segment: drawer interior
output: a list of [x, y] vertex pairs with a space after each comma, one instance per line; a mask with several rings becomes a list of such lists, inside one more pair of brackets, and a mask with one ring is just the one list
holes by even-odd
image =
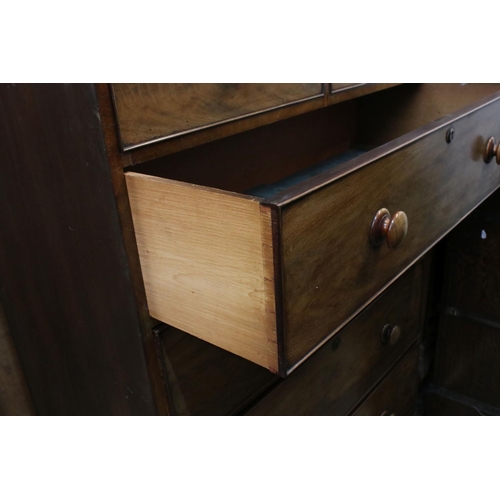
[[221, 189], [268, 199], [284, 190], [325, 172], [332, 171], [353, 158], [470, 105], [500, 90], [500, 84], [405, 84], [276, 123], [131, 167], [132, 171], [189, 183]]

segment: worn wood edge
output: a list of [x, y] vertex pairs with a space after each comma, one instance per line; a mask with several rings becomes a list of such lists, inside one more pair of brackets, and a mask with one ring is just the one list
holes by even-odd
[[260, 203], [266, 201], [260, 197], [212, 187], [191, 183], [170, 179], [166, 177], [163, 177], [131, 171], [125, 171], [125, 176], [132, 179], [133, 177], [153, 179], [157, 182], [162, 182], [166, 185], [174, 185], [187, 187], [204, 192], [227, 196]]
[[266, 203], [283, 207], [291, 203], [349, 175], [398, 151], [407, 147], [429, 135], [452, 124], [457, 121], [478, 111], [500, 99], [500, 91], [499, 91], [450, 115], [443, 117], [369, 151], [353, 159], [330, 171], [327, 171], [288, 188], [267, 200]]
[[95, 89], [104, 141], [115, 198], [127, 260], [128, 267], [136, 301], [140, 323], [140, 329], [144, 350], [143, 354], [148, 368], [151, 387], [155, 399], [154, 403], [159, 415], [169, 415], [168, 400], [166, 390], [166, 381], [163, 375], [162, 368], [158, 360], [157, 348], [151, 326], [138, 250], [133, 227], [133, 223], [123, 165], [123, 159], [117, 141], [117, 126], [112, 106], [109, 84], [95, 84]]
[[273, 251], [273, 271], [274, 291], [276, 318], [276, 334], [278, 349], [278, 369], [277, 374], [282, 377], [286, 377], [287, 361], [284, 327], [283, 298], [284, 291], [283, 278], [283, 268], [281, 232], [281, 211], [278, 207], [263, 204], [271, 211]]
[[265, 307], [266, 313], [270, 316], [269, 327], [266, 333], [267, 337], [268, 357], [269, 370], [278, 374], [279, 370], [278, 343], [277, 332], [275, 286], [274, 261], [274, 242], [272, 226], [272, 213], [269, 207], [260, 204], [261, 224], [261, 232], [262, 254], [265, 301]]
[[[150, 140], [135, 144], [124, 144], [118, 123], [118, 131], [120, 143], [123, 152], [128, 152], [142, 147], [151, 145], [168, 140], [210, 129], [223, 125], [229, 124], [237, 121], [244, 120], [259, 115], [268, 113], [306, 102], [322, 98], [325, 94], [325, 84], [320, 84], [321, 88], [318, 94], [275, 106], [253, 112], [204, 125], [167, 135], [158, 137]], [[113, 84], [111, 84], [111, 88], [115, 113], [117, 116], [117, 110], [116, 97]]]
[[[127, 172], [125, 176], [131, 196], [132, 213], [136, 229], [151, 238], [151, 229], [145, 229], [148, 224], [139, 214], [149, 212], [143, 205], [143, 200], [150, 200], [150, 193], [144, 192], [153, 188], [158, 194], [165, 194], [169, 192], [189, 191], [204, 193], [208, 198], [206, 214], [210, 214], [210, 203], [225, 203], [232, 198], [239, 206], [244, 207], [244, 212], [250, 211], [258, 218], [256, 228], [259, 240], [256, 245], [260, 248], [260, 257], [258, 266], [249, 271], [262, 284], [263, 290], [259, 292], [263, 298], [261, 306], [264, 311], [259, 329], [249, 329], [242, 335], [243, 331], [239, 325], [240, 336], [218, 335], [219, 341], [215, 343], [212, 333], [184, 325], [185, 314], [175, 317], [165, 314], [160, 302], [164, 301], [164, 293], [156, 289], [159, 286], [150, 279], [149, 292], [147, 282], [145, 287], [151, 313], [155, 318], [187, 333], [242, 357], [269, 370], [274, 373], [278, 373], [275, 300], [274, 294], [273, 251], [272, 229], [270, 211], [266, 207], [263, 212], [259, 198], [229, 192], [221, 190], [134, 172]], [[146, 248], [147, 242], [138, 245], [140, 258], [151, 253]], [[242, 226], [249, 224], [243, 212], [240, 216]], [[198, 220], [197, 224], [201, 227], [205, 225], [205, 220]], [[245, 346], [249, 340], [254, 347], [249, 348]], [[175, 288], [169, 289], [168, 293], [176, 293]], [[189, 212], [189, 206], [187, 202], [184, 211]], [[252, 300], [249, 302], [255, 306], [257, 302]], [[223, 214], [219, 218], [222, 225]], [[264, 356], [258, 352], [266, 352]], [[159, 208], [160, 212], [167, 209]], [[236, 212], [232, 211], [234, 218]], [[147, 274], [152, 272], [151, 268]]]
[[422, 258], [439, 242], [472, 212], [487, 198], [493, 194], [500, 186], [496, 186], [488, 195], [483, 198], [476, 204], [455, 223], [451, 226], [428, 247], [421, 252], [392, 279], [379, 289], [377, 293], [374, 295], [328, 335], [302, 358], [287, 370], [287, 376], [291, 373], [305, 361], [309, 358], [331, 339], [345, 326], [351, 321], [386, 290], [391, 285], [411, 267], [417, 263]]

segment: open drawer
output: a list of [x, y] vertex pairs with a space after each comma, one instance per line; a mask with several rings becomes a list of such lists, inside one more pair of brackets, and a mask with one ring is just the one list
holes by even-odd
[[[148, 171], [146, 167], [125, 173], [150, 312], [154, 317], [285, 376], [339, 330], [500, 185], [500, 167], [495, 160], [484, 161], [489, 137], [500, 139], [500, 85], [423, 85], [398, 86], [352, 102], [349, 108], [333, 106], [322, 111], [317, 120], [338, 115], [341, 126], [330, 135], [333, 143], [339, 137], [337, 154], [312, 166], [291, 161], [288, 169], [275, 150], [272, 159], [280, 164], [279, 179], [271, 183], [262, 169], [236, 191], [218, 189], [217, 180], [209, 187], [204, 180], [203, 159], [212, 164], [211, 179], [217, 179], [217, 153], [223, 170], [224, 147], [209, 146], [212, 154], [186, 152], [186, 162], [198, 162], [198, 178], [190, 168], [177, 168], [174, 176], [170, 159]], [[248, 157], [256, 143], [251, 141], [236, 153]], [[490, 140], [488, 160], [497, 152]], [[303, 140], [315, 142], [311, 134]], [[219, 185], [226, 187], [223, 174]]]

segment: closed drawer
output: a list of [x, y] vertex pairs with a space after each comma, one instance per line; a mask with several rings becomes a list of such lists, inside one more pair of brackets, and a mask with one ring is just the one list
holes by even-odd
[[323, 96], [323, 85], [319, 83], [289, 84], [217, 84], [112, 84], [120, 135], [123, 147], [126, 150], [142, 145], [204, 129], [288, 105]]
[[[236, 193], [135, 172], [127, 172], [127, 182], [149, 307], [152, 316], [283, 375], [290, 372], [333, 335], [500, 185], [500, 169], [496, 162], [485, 163], [483, 155], [489, 136], [500, 137], [500, 94], [494, 94], [476, 103], [477, 87], [456, 86], [452, 104], [474, 102], [470, 106], [429, 124], [439, 110], [447, 109], [446, 94], [436, 93], [443, 105], [429, 109], [413, 105], [419, 94], [412, 95], [407, 108], [391, 108], [388, 100], [378, 127], [372, 130], [369, 125], [374, 116], [369, 105], [365, 114], [361, 107], [357, 116], [360, 132], [341, 154], [303, 171], [295, 172], [273, 185], [258, 186], [246, 193]], [[400, 212], [406, 213], [408, 228], [405, 239], [396, 220], [376, 245], [370, 235], [375, 215], [385, 208], [393, 219], [404, 220]], [[369, 97], [377, 100], [390, 94], [387, 90]], [[379, 147], [379, 138], [396, 137]], [[397, 136], [418, 125], [412, 132]]]
[[417, 365], [418, 359], [418, 348], [414, 347], [389, 374], [365, 401], [354, 413], [354, 416], [410, 416], [414, 414], [418, 391], [418, 386], [419, 382]]
[[400, 278], [383, 294], [284, 381], [249, 411], [249, 415], [346, 415], [376, 385], [411, 345], [416, 341], [420, 326], [420, 313], [422, 289], [422, 266], [418, 263]]

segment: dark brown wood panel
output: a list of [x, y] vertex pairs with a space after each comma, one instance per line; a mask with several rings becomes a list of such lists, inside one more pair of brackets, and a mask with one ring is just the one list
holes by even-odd
[[493, 406], [500, 407], [500, 321], [496, 327], [487, 325], [465, 317], [457, 317], [445, 315], [442, 321], [437, 354], [435, 365], [434, 383], [453, 391], [470, 397]]
[[424, 126], [433, 121], [447, 116], [475, 103], [500, 90], [500, 84], [408, 84], [389, 90], [391, 91], [368, 95], [358, 100], [359, 115], [363, 117], [358, 123], [358, 142], [370, 147], [374, 147], [385, 143], [397, 137]]
[[279, 378], [266, 369], [174, 328], [164, 326], [158, 336], [161, 342], [165, 372], [169, 390], [170, 409], [172, 415], [230, 415], [238, 412]]
[[500, 192], [497, 192], [461, 223], [449, 236], [447, 242], [444, 306], [457, 309], [467, 314], [472, 314], [496, 320], [500, 323]]
[[33, 411], [31, 399], [17, 353], [16, 349], [14, 345], [3, 309], [0, 304], [0, 416], [5, 415], [32, 415]]
[[152, 332], [152, 327], [155, 323], [151, 321], [147, 304], [141, 267], [138, 252], [124, 171], [122, 165], [121, 153], [116, 133], [117, 127], [113, 110], [111, 91], [109, 84], [96, 84], [95, 88], [98, 102], [100, 118], [110, 173], [120, 222], [122, 236], [127, 259], [127, 263], [132, 283], [135, 301], [139, 315], [140, 330], [146, 357], [148, 372], [151, 378], [157, 409], [160, 416], [169, 414], [165, 383], [161, 371], [160, 355], [156, 339]]
[[346, 150], [355, 141], [355, 122], [356, 108], [354, 100], [315, 111], [229, 137], [133, 167], [133, 171], [200, 185], [239, 192], [243, 192], [262, 184], [270, 184]]
[[498, 250], [500, 243], [500, 193], [497, 192], [468, 217], [447, 238], [445, 281], [441, 303], [442, 312], [434, 376], [434, 384], [483, 403], [500, 407], [500, 329], [500, 258]]
[[0, 279], [2, 283], [0, 295], [32, 397], [36, 413], [53, 415], [154, 414], [156, 410], [141, 337], [141, 326], [130, 275], [102, 132], [94, 85], [0, 85], [0, 92], [3, 114], [0, 127], [2, 182], [0, 188]]
[[127, 150], [140, 145], [191, 132], [291, 104], [323, 96], [323, 85], [318, 83], [300, 84], [223, 84], [219, 83], [201, 84], [182, 84], [165, 83], [161, 84], [112, 84], [123, 149]]
[[381, 383], [358, 409], [354, 412], [354, 416], [410, 416], [414, 414], [417, 398], [419, 379], [417, 367], [418, 355], [418, 348], [414, 347]]
[[[299, 115], [303, 115], [327, 106], [350, 100], [395, 86], [400, 84], [364, 84], [358, 87], [348, 88], [331, 94], [327, 88], [323, 97], [307, 99], [295, 104], [283, 106], [270, 111], [254, 114], [245, 118], [226, 122], [198, 130], [194, 133], [183, 134], [133, 149], [129, 149], [122, 157], [123, 166], [130, 166], [142, 163], [207, 143], [269, 125], [275, 122], [282, 122]], [[336, 142], [336, 136], [332, 132], [331, 141]], [[272, 136], [270, 140], [264, 139], [267, 144], [272, 145]], [[289, 144], [294, 145], [296, 141], [294, 137]], [[351, 121], [355, 118], [356, 113], [352, 112]], [[328, 84], [324, 84], [326, 89]]]
[[[286, 379], [250, 411], [250, 415], [343, 415], [348, 413], [373, 387], [417, 338], [421, 324], [420, 319], [422, 292], [422, 267], [419, 263], [406, 273], [369, 307]], [[393, 345], [390, 341], [382, 342], [382, 333], [386, 325], [399, 326], [401, 335]]]
[[[432, 246], [500, 185], [500, 168], [495, 164], [484, 164], [483, 155], [487, 137], [500, 135], [500, 99], [497, 94], [475, 111], [425, 128], [348, 162], [338, 173], [332, 172], [311, 180], [271, 201], [282, 204], [282, 227], [285, 331], [287, 356], [290, 368], [299, 361]], [[369, 238], [370, 224], [380, 208], [387, 208], [392, 214], [404, 210], [409, 220], [408, 234], [400, 247], [391, 249], [384, 243], [375, 248]], [[455, 138], [450, 144], [446, 140], [446, 131], [451, 125], [455, 131]], [[342, 177], [348, 171], [354, 172]]]

